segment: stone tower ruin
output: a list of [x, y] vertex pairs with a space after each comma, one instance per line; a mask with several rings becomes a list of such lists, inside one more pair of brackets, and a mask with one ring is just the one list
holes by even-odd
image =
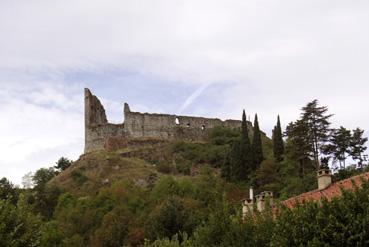
[[[170, 115], [168, 114], [156, 114], [132, 112], [128, 104], [124, 103], [124, 123], [120, 124], [113, 124], [108, 122], [104, 108], [99, 99], [86, 88], [85, 91], [85, 153], [106, 149], [113, 144], [116, 147], [123, 146], [129, 140], [135, 138], [155, 138], [165, 140], [203, 141], [207, 138], [209, 130], [217, 126], [233, 128], [241, 128], [241, 121], [237, 120], [227, 120], [223, 121], [216, 118], [210, 118]], [[252, 125], [248, 122], [249, 130], [252, 131]]]

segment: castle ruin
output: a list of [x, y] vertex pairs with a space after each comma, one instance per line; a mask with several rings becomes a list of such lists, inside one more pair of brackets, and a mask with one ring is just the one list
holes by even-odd
[[[105, 150], [112, 146], [116, 148], [123, 147], [128, 140], [134, 138], [155, 138], [165, 140], [203, 141], [207, 138], [210, 129], [219, 126], [234, 128], [241, 128], [241, 121], [237, 120], [227, 120], [223, 121], [216, 118], [210, 118], [170, 115], [168, 114], [156, 114], [132, 112], [128, 104], [124, 103], [124, 123], [120, 124], [113, 124], [108, 122], [104, 108], [99, 99], [86, 88], [85, 91], [85, 153], [101, 150]], [[252, 125], [248, 121], [249, 129], [252, 132]]]

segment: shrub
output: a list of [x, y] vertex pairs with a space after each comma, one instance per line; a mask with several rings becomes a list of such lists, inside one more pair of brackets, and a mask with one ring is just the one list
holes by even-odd
[[220, 146], [212, 144], [194, 143], [188, 143], [180, 142], [173, 145], [172, 152], [176, 155], [176, 159], [183, 163], [183, 159], [189, 163], [196, 164], [202, 164], [206, 163], [210, 164], [215, 167], [220, 167], [224, 160], [228, 149], [228, 145]]
[[237, 139], [240, 135], [240, 130], [230, 128], [222, 127], [216, 127], [212, 129], [209, 136], [210, 142], [216, 145], [223, 145], [227, 144], [229, 145], [233, 143], [235, 139]]
[[71, 172], [71, 176], [74, 182], [75, 182], [79, 185], [81, 185], [85, 183], [88, 179], [87, 177], [83, 175], [80, 171], [76, 170], [74, 170]]
[[176, 170], [174, 166], [170, 164], [166, 163], [161, 163], [159, 164], [158, 164], [156, 168], [158, 172], [165, 174], [171, 174], [175, 173]]
[[91, 240], [91, 246], [123, 246], [124, 243], [128, 235], [130, 223], [132, 216], [128, 210], [123, 207], [119, 207], [108, 213], [103, 217], [101, 225], [95, 232], [95, 233]]
[[[0, 242], [1, 246], [9, 246], [20, 247], [37, 246], [40, 241], [41, 237], [41, 226], [42, 222], [40, 218], [32, 213], [32, 211], [24, 205], [20, 204], [16, 206], [12, 204], [8, 201], [0, 200]], [[23, 202], [23, 198], [19, 200]]]
[[174, 235], [180, 232], [186, 232], [191, 234], [199, 222], [199, 217], [197, 213], [197, 209], [196, 204], [190, 199], [182, 199], [178, 197], [169, 197], [154, 209], [154, 210], [150, 215], [145, 225], [146, 227], [146, 232], [149, 238], [149, 239], [153, 240], [166, 237], [170, 238]]
[[191, 173], [191, 164], [190, 164], [186, 162], [184, 163], [180, 163], [176, 165], [177, 170], [178, 172], [183, 174], [186, 175], [190, 175]]

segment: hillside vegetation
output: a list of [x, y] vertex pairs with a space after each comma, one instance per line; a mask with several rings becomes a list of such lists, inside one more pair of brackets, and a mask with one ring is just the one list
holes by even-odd
[[[220, 170], [232, 142], [240, 136], [240, 131], [220, 127], [214, 129], [211, 133], [207, 142], [198, 143], [192, 142], [168, 142], [160, 140], [151, 139], [135, 141], [135, 145], [126, 148], [111, 152], [103, 151], [99, 151], [82, 155], [70, 168], [63, 171], [53, 178], [49, 183], [50, 186], [55, 186], [63, 190], [76, 195], [94, 195], [101, 187], [108, 186], [119, 180], [129, 180], [138, 186], [143, 187], [152, 186], [156, 179], [164, 175], [171, 175], [177, 177], [181, 177], [185, 176], [194, 177], [200, 173], [201, 169], [206, 168], [219, 175]], [[264, 151], [269, 158], [273, 157], [271, 140], [264, 135], [262, 139]]]
[[156, 170], [153, 165], [141, 159], [135, 158], [127, 158], [123, 157], [118, 153], [101, 151], [81, 156], [80, 159], [73, 163], [73, 166], [59, 174], [49, 182], [50, 186], [55, 186], [74, 195], [95, 195], [101, 187], [110, 185], [116, 181], [123, 180], [130, 180], [137, 184], [147, 185], [156, 175]]
[[[243, 220], [241, 213], [241, 200], [248, 196], [249, 186], [253, 187], [256, 193], [266, 190], [273, 191], [276, 202], [316, 188], [316, 171], [322, 158], [322, 165], [330, 165], [333, 169], [340, 165], [333, 177], [335, 181], [369, 170], [363, 163], [362, 154], [365, 150], [366, 138], [362, 137], [363, 131], [358, 128], [351, 132], [342, 127], [338, 129], [330, 129], [325, 107], [319, 107], [315, 100], [303, 108], [302, 118], [290, 124], [283, 134], [279, 117], [270, 140], [260, 130], [257, 115], [255, 119], [253, 132], [248, 130], [245, 112], [241, 129], [215, 128], [210, 131], [208, 140], [200, 143], [190, 142], [171, 142], [155, 139], [136, 139], [126, 148], [110, 152], [102, 151], [85, 154], [74, 162], [62, 157], [54, 167], [38, 169], [34, 174], [25, 176], [26, 189], [15, 188], [6, 178], [0, 179], [0, 246], [145, 246], [149, 247], [164, 246], [307, 246], [367, 246], [369, 237], [368, 184], [355, 192], [344, 192], [342, 198], [336, 198], [331, 202], [323, 201], [319, 204], [311, 203], [292, 209], [280, 208], [276, 216], [269, 210], [263, 213], [256, 213]], [[358, 166], [346, 166], [345, 160], [349, 156], [358, 161]]]

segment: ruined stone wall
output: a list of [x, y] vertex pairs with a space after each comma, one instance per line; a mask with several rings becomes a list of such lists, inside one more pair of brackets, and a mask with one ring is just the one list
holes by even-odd
[[[201, 140], [207, 136], [208, 130], [217, 126], [221, 126], [233, 128], [241, 128], [241, 121], [233, 120], [228, 120], [224, 121], [217, 119], [199, 117], [181, 116], [165, 114], [155, 114], [132, 112], [129, 109], [128, 104], [125, 105], [124, 116], [125, 121], [124, 125], [128, 133], [133, 137], [155, 137], [169, 139]], [[252, 127], [250, 122], [248, 126]]]
[[105, 145], [106, 141], [109, 137], [122, 137], [122, 138], [126, 136], [126, 132], [124, 128], [124, 124], [112, 124], [108, 123], [106, 116], [105, 110], [98, 98], [91, 93], [89, 89], [85, 89], [85, 154], [93, 151], [105, 149]]
[[[96, 96], [92, 95], [89, 89], [85, 89], [85, 153], [106, 149], [108, 145], [110, 148], [125, 143], [127, 138], [158, 138], [168, 140], [202, 141], [208, 136], [209, 130], [217, 126], [221, 126], [233, 128], [241, 128], [241, 121], [235, 120], [229, 120], [223, 121], [216, 118], [209, 118], [171, 115], [167, 114], [154, 114], [134, 112], [131, 111], [128, 104], [124, 105], [124, 124], [110, 124], [107, 120], [104, 108]], [[248, 123], [251, 128], [249, 128], [252, 132], [252, 124]]]

